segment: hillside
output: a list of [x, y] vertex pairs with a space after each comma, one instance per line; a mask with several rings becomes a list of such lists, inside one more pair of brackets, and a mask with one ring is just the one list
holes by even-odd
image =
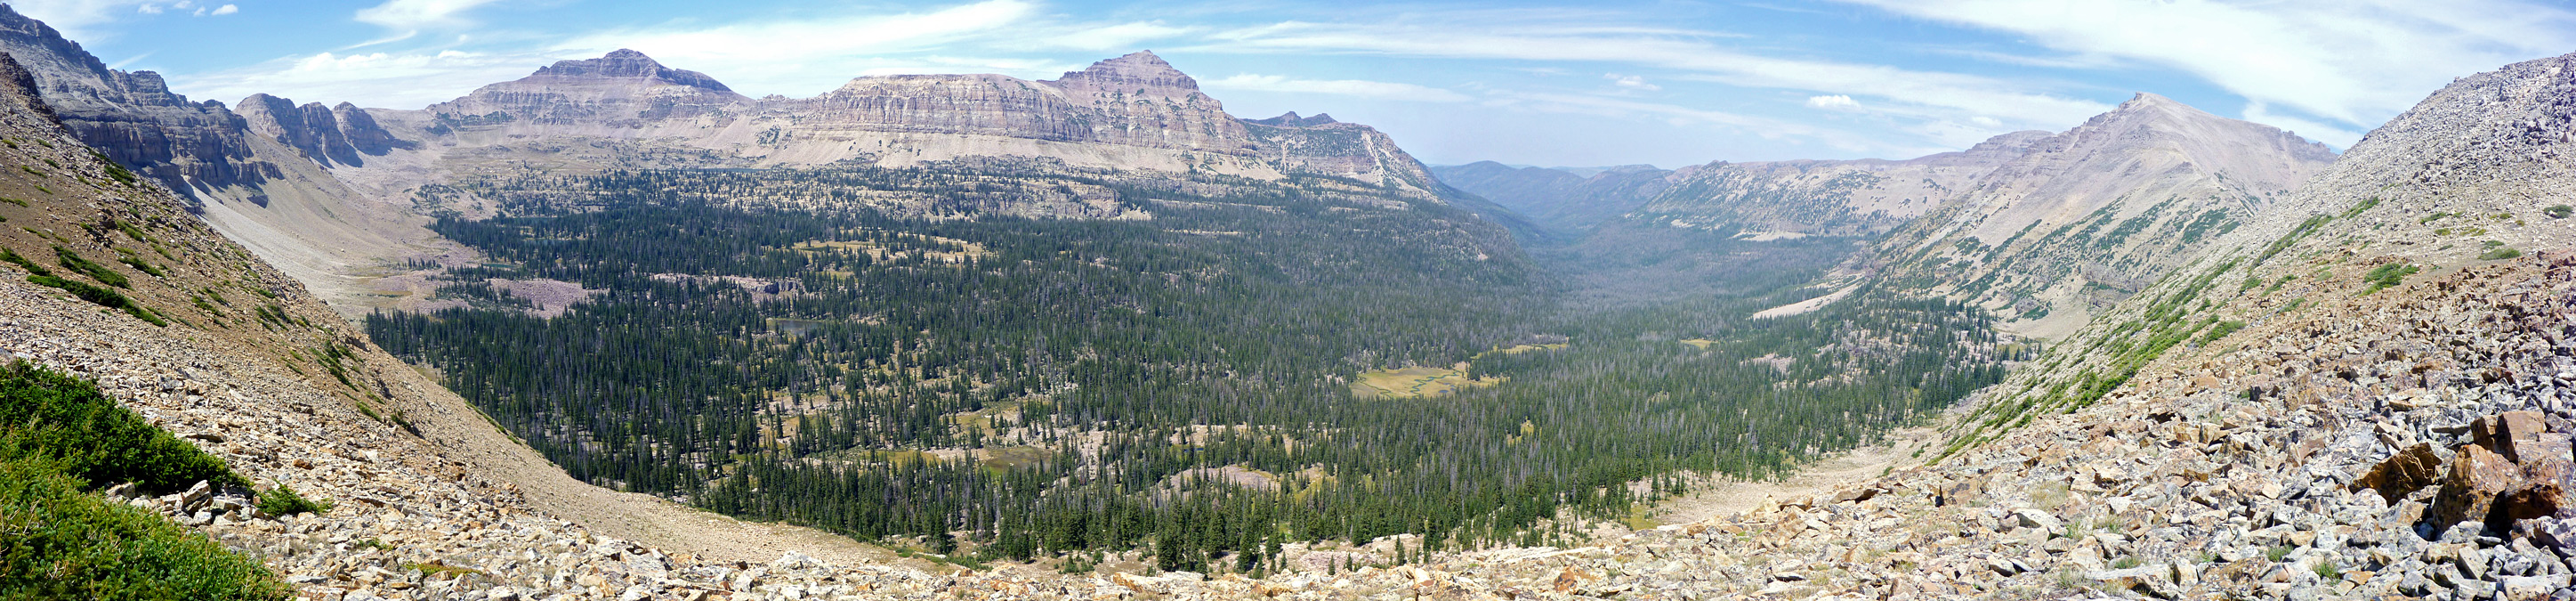
[[[290, 278], [187, 213], [193, 204], [103, 159], [79, 142], [35, 95], [38, 81], [12, 61], [0, 60], [0, 159], [13, 167], [0, 176], [0, 247], [16, 258], [0, 271], [0, 356], [85, 378], [146, 419], [226, 461], [261, 490], [281, 484], [336, 506], [324, 513], [281, 517], [240, 508], [250, 490], [225, 490], [131, 500], [256, 558], [308, 597], [423, 594], [484, 599], [588, 588], [609, 597], [638, 584], [653, 595], [723, 589], [738, 570], [717, 563], [772, 561], [791, 549], [841, 562], [887, 563], [892, 558], [839, 537], [795, 528], [743, 524], [640, 495], [624, 495], [580, 484], [501, 432], [453, 394], [378, 348]], [[890, 566], [878, 570], [928, 581], [930, 574]]]
[[2096, 310], [2116, 304], [2190, 259], [2336, 159], [2324, 146], [2267, 126], [2218, 117], [2155, 95], [2143, 94], [2068, 131], [2032, 142], [2029, 151], [1976, 180], [1942, 206], [1877, 245], [1879, 278], [1897, 287], [1973, 302], [2000, 315], [2017, 318], [2015, 330], [2050, 338], [2086, 324]]
[[1844, 161], [1816, 160], [1733, 163], [1722, 161], [1680, 169], [1667, 178], [1671, 183], [1625, 217], [1637, 223], [1771, 238], [1806, 236], [1876, 236], [1938, 208], [1961, 189], [2000, 166], [2032, 150], [2043, 132], [2017, 132], [1994, 137], [1963, 151], [1936, 154], [1899, 161], [1871, 159]]

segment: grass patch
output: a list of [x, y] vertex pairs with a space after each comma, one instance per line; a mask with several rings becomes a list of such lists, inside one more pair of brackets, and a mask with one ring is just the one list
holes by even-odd
[[2510, 247], [2497, 247], [2481, 254], [2478, 258], [2481, 260], [2499, 260], [2517, 258], [2523, 254], [2518, 250]]
[[2372, 285], [2359, 294], [2365, 295], [2398, 285], [2406, 277], [2419, 272], [2419, 268], [2411, 264], [2393, 263], [2379, 266], [2366, 273], [2362, 279]]

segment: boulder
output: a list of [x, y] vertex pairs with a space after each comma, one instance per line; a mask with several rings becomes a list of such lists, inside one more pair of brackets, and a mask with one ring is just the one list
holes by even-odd
[[2430, 444], [2417, 444], [2398, 453], [2376, 465], [2350, 485], [2351, 490], [2374, 490], [2389, 503], [2393, 505], [2414, 491], [2438, 483], [2442, 475], [2442, 460]]
[[2435, 500], [2433, 514], [2436, 528], [2445, 528], [2467, 521], [2485, 522], [2497, 498], [2525, 483], [2522, 469], [2502, 456], [2478, 445], [2462, 446], [2452, 460], [2441, 482], [2442, 488]]

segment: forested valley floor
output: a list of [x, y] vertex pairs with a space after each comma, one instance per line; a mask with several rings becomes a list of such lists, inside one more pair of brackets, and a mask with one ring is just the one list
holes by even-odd
[[[384, 348], [441, 373], [447, 385], [578, 478], [743, 517], [810, 525], [963, 563], [1043, 559], [1076, 571], [1110, 556], [1148, 557], [1156, 569], [1258, 573], [1283, 569], [1281, 545], [1419, 535], [1411, 552], [1559, 542], [1574, 519], [1619, 519], [1682, 487], [1684, 473], [1766, 478], [1944, 408], [2031, 354], [1971, 308], [1864, 291], [1818, 312], [1762, 320], [1752, 312], [1824, 294], [1801, 286], [1858, 247], [1849, 238], [1746, 242], [1718, 233], [1626, 231], [1591, 243], [1642, 247], [1627, 255], [1574, 246], [1527, 253], [1499, 226], [1442, 204], [1372, 195], [1363, 183], [1317, 178], [1270, 182], [1213, 178], [1170, 186], [1077, 172], [991, 164], [906, 169], [656, 170], [469, 182], [468, 189], [505, 201], [505, 217], [440, 220], [434, 230], [484, 253], [487, 264], [439, 266], [445, 309], [370, 315], [368, 332]], [[1359, 394], [1353, 386], [1368, 373], [1414, 366], [1459, 369], [1471, 383], [1424, 395]], [[1077, 220], [1019, 217], [1005, 208], [1031, 197], [1108, 199], [1151, 220]], [[526, 291], [572, 286], [579, 294], [539, 300]], [[886, 199], [943, 198], [928, 207]]]

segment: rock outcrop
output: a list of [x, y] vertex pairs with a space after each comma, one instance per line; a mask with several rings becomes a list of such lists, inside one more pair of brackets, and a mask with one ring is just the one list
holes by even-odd
[[253, 157], [242, 120], [217, 102], [196, 103], [170, 91], [158, 73], [112, 70], [52, 28], [0, 4], [0, 51], [16, 57], [33, 75], [43, 96], [77, 138], [107, 154], [110, 158], [183, 193], [227, 186], [253, 186], [280, 175], [277, 168]]

